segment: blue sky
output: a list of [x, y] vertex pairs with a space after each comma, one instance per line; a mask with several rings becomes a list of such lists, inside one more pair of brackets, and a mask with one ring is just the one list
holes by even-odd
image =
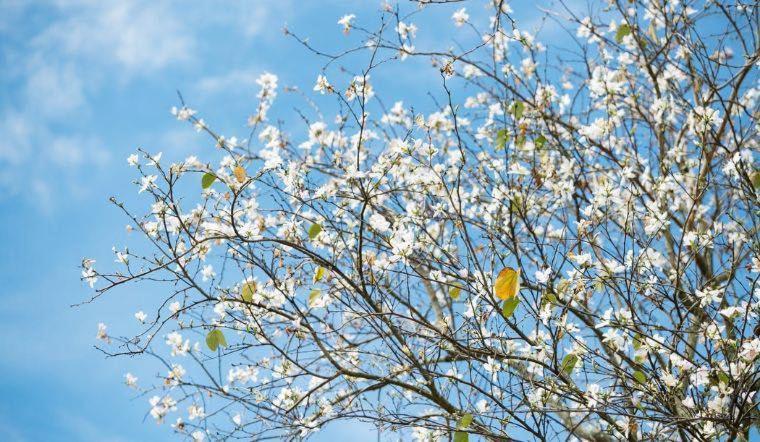
[[[140, 373], [138, 360], [105, 358], [92, 348], [98, 321], [126, 333], [137, 325], [131, 315], [141, 308], [149, 312], [156, 287], [134, 287], [117, 292], [98, 302], [71, 309], [92, 293], [79, 279], [78, 265], [85, 255], [106, 264], [113, 260], [109, 249], [130, 244], [124, 228], [127, 220], [107, 202], [115, 194], [139, 210], [147, 205], [131, 182], [135, 177], [124, 159], [139, 146], [172, 160], [195, 154], [205, 161], [213, 158], [213, 144], [170, 116], [169, 108], [177, 103], [176, 90], [216, 129], [227, 135], [245, 138], [245, 121], [255, 105], [256, 79], [264, 70], [278, 74], [282, 85], [296, 85], [309, 92], [322, 62], [280, 31], [285, 24], [321, 48], [349, 44], [336, 22], [340, 16], [353, 11], [361, 21], [377, 15], [378, 1], [309, 1], [283, 0], [242, 2], [111, 2], [80, 0], [39, 2], [0, 0], [0, 226], [0, 333], [4, 347], [0, 357], [0, 434], [5, 441], [80, 441], [165, 440], [170, 429], [145, 418], [147, 397], [137, 397], [121, 383], [127, 370], [151, 378], [150, 367]], [[425, 99], [426, 90], [435, 89], [409, 65], [380, 72], [372, 83], [383, 86], [385, 101]], [[359, 423], [333, 426], [315, 440], [354, 440], [372, 433]], [[440, 36], [422, 23], [418, 35], [419, 46]], [[443, 8], [425, 20], [448, 20], [454, 8]], [[292, 107], [280, 106], [276, 115], [295, 120]]]

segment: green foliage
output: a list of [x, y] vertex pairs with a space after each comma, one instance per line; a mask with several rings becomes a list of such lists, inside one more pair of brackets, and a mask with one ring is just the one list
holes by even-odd
[[645, 384], [646, 382], [646, 375], [642, 372], [638, 370], [634, 371], [633, 376], [636, 381], [641, 384]]
[[541, 299], [541, 306], [542, 308], [548, 303], [555, 304], [559, 301], [558, 300], [556, 296], [553, 292], [548, 291], [543, 294], [543, 295]]
[[316, 223], [312, 224], [308, 231], [308, 235], [311, 240], [314, 240], [319, 234], [322, 230], [322, 226], [320, 224]]
[[462, 416], [462, 417], [457, 424], [459, 429], [467, 429], [471, 424], [473, 420], [473, 416], [471, 413], [467, 413]]
[[727, 385], [729, 384], [730, 380], [729, 376], [724, 372], [723, 371], [719, 371], [717, 375], [719, 382], [724, 384]]
[[207, 345], [210, 350], [215, 351], [220, 347], [227, 347], [227, 343], [224, 335], [220, 329], [213, 329], [208, 333], [206, 337], [206, 341]]
[[570, 376], [572, 373], [579, 359], [577, 355], [573, 354], [567, 354], [563, 359], [561, 365], [561, 369], [566, 375]]
[[542, 134], [541, 134], [534, 140], [534, 144], [537, 149], [541, 149], [545, 144], [547, 141], [546, 137]]
[[241, 296], [243, 300], [247, 302], [251, 302], [253, 298], [253, 294], [254, 294], [256, 290], [256, 286], [254, 282], [246, 282], [245, 284], [244, 282], [241, 292]]
[[632, 343], [634, 350], [639, 350], [642, 345], [642, 339], [640, 335], [639, 334], [635, 334]]
[[457, 423], [457, 427], [458, 431], [455, 431], [453, 440], [456, 442], [469, 442], [469, 433], [460, 430], [466, 430], [471, 424], [473, 420], [473, 415], [470, 413], [465, 413], [460, 419]]
[[505, 318], [508, 318], [512, 316], [517, 307], [520, 302], [520, 298], [516, 296], [506, 300], [503, 304], [502, 313]]
[[629, 25], [624, 23], [617, 28], [616, 36], [615, 34], [615, 39], [617, 43], [622, 43], [624, 37], [630, 34], [631, 34], [631, 29]]
[[451, 298], [455, 300], [459, 299], [461, 291], [461, 288], [458, 286], [454, 286], [449, 289], [449, 294]]
[[309, 294], [308, 303], [309, 307], [312, 307], [314, 303], [319, 297], [321, 294], [321, 290], [317, 289], [312, 289]]
[[495, 150], [498, 151], [502, 150], [506, 147], [506, 143], [509, 142], [510, 136], [509, 132], [505, 129], [502, 129], [497, 132]]
[[513, 113], [515, 120], [519, 120], [523, 116], [525, 107], [524, 103], [520, 101], [516, 101], [513, 106]]
[[217, 177], [214, 175], [210, 173], [204, 173], [204, 174], [201, 181], [202, 189], [206, 189], [210, 187], [213, 184]]

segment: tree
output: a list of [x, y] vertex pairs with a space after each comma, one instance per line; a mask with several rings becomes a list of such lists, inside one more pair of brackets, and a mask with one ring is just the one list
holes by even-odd
[[[547, 47], [537, 40], [540, 30], [522, 28], [505, 1], [492, 1], [481, 18], [482, 2], [426, 1], [400, 6], [385, 5], [366, 29], [350, 14], [338, 23], [358, 46], [332, 54], [292, 32], [286, 33], [326, 60], [313, 92], [337, 116], [325, 118], [317, 107], [305, 108], [297, 120], [271, 122], [268, 115], [277, 95], [277, 76], [263, 74], [257, 112], [249, 118], [251, 136], [240, 141], [217, 134], [183, 101], [173, 114], [210, 136], [224, 157], [209, 164], [192, 157], [169, 166], [147, 151], [129, 158], [140, 174], [139, 191], [151, 196], [150, 210], [140, 215], [113, 199], [147, 241], [146, 251], [116, 250], [118, 269], [99, 272], [91, 259], [83, 261], [83, 278], [96, 288], [94, 299], [123, 284], [157, 282], [162, 290], [140, 336], [112, 337], [101, 323], [98, 335], [106, 354], [155, 357], [169, 372], [156, 386], [139, 387], [150, 398], [150, 414], [160, 422], [170, 417], [177, 432], [196, 439], [302, 438], [334, 421], [358, 419], [375, 424], [382, 435], [423, 440], [625, 440], [747, 440], [758, 422], [760, 273], [758, 138], [758, 5], [719, 1], [609, 0], [582, 15], [561, 1], [543, 14], [542, 24], [562, 27], [567, 37]], [[370, 75], [385, 65], [431, 61], [430, 102], [386, 107]], [[436, 24], [434, 42], [417, 43], [417, 22], [443, 8], [452, 21]], [[444, 38], [446, 27], [458, 28], [459, 46]]]

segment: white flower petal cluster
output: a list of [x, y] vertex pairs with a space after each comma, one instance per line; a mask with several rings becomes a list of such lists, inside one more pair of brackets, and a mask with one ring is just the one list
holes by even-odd
[[[738, 6], [675, 2], [605, 2], [605, 12], [570, 20], [579, 50], [540, 40], [541, 34], [523, 28], [507, 2], [489, 2], [487, 9], [469, 3], [448, 9], [429, 1], [414, 7], [383, 4], [381, 29], [372, 33], [348, 13], [337, 22], [346, 34], [343, 50], [317, 51], [308, 40], [295, 39], [319, 54], [341, 54], [310, 74], [302, 108], [278, 101], [279, 77], [266, 72], [257, 79], [257, 104], [244, 134], [222, 134], [202, 121], [200, 112], [183, 105], [171, 114], [211, 139], [218, 155], [180, 159], [142, 152], [128, 156], [143, 209], [113, 201], [129, 215], [134, 246], [113, 248], [116, 269], [104, 271], [91, 258], [82, 262], [81, 279], [100, 295], [133, 282], [161, 289], [135, 315], [140, 332], [125, 338], [98, 324], [98, 345], [114, 353], [156, 358], [164, 368], [149, 403], [151, 416], [159, 423], [170, 419], [173, 429], [187, 439], [305, 438], [336, 419], [364, 418], [404, 440], [447, 440], [471, 431], [493, 441], [521, 435], [538, 440], [719, 440], [746, 437], [758, 421], [756, 392], [760, 383], [760, 274], [758, 124], [757, 56], [753, 44], [732, 27], [703, 27], [726, 14], [750, 28]], [[419, 90], [400, 90], [396, 68], [407, 73]], [[128, 373], [123, 382], [137, 390], [137, 377]], [[713, 30], [726, 36], [705, 46]], [[149, 389], [143, 375], [139, 392]]]

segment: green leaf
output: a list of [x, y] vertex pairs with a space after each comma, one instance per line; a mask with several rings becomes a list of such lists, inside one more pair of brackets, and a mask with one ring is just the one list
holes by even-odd
[[457, 424], [458, 429], [467, 429], [471, 424], [473, 420], [473, 415], [470, 413], [465, 413], [461, 418]]
[[624, 23], [619, 26], [618, 25], [617, 31], [615, 37], [616, 42], [618, 43], [622, 43], [624, 37], [630, 34], [631, 33], [631, 29], [629, 25]]
[[755, 189], [756, 189], [760, 188], [760, 170], [757, 170], [753, 172], [752, 177], [752, 183]]
[[502, 129], [497, 132], [495, 150], [498, 151], [502, 150], [506, 147], [506, 143], [510, 140], [510, 134], [506, 129]]
[[468, 442], [469, 440], [469, 434], [465, 432], [461, 431], [455, 431], [453, 441], [456, 442]]
[[545, 144], [547, 140], [545, 136], [542, 134], [541, 134], [534, 140], [534, 144], [537, 149], [541, 149]]
[[565, 374], [569, 376], [572, 374], [573, 370], [579, 359], [577, 355], [571, 354], [567, 354], [563, 359], [561, 365], [561, 369]]
[[722, 383], [728, 385], [730, 381], [730, 379], [728, 375], [725, 372], [721, 371], [719, 371], [717, 376], [720, 383]]
[[457, 300], [458, 300], [461, 292], [461, 288], [458, 286], [454, 286], [449, 289], [449, 294], [452, 299]]
[[502, 309], [502, 313], [505, 318], [509, 318], [514, 312], [520, 301], [520, 297], [516, 296], [506, 300], [503, 305]]
[[316, 223], [312, 224], [308, 231], [309, 239], [313, 240], [317, 237], [322, 230], [322, 226], [320, 224]]
[[217, 177], [214, 175], [210, 173], [204, 173], [204, 174], [201, 181], [202, 189], [206, 189], [210, 187], [213, 184]]
[[221, 330], [217, 329], [213, 329], [207, 334], [206, 339], [206, 343], [210, 350], [216, 351], [218, 347], [227, 347], [227, 343], [225, 338]]
[[646, 382], [646, 375], [642, 372], [638, 370], [637, 370], [633, 372], [633, 377], [638, 383], [643, 384], [647, 383]]
[[325, 273], [326, 269], [320, 266], [315, 270], [314, 281], [316, 282], [320, 281], [323, 277]]
[[635, 334], [633, 338], [632, 345], [634, 349], [635, 350], [639, 350], [642, 344], [641, 338], [639, 334]]
[[547, 303], [557, 304], [558, 300], [556, 296], [553, 292], [548, 292], [547, 290], [542, 298], [542, 307]]
[[241, 296], [243, 300], [247, 302], [251, 302], [253, 298], [253, 294], [254, 294], [256, 290], [256, 285], [253, 281], [244, 283], [241, 292]]
[[515, 195], [510, 201], [510, 212], [519, 212], [520, 210], [521, 199], [520, 199], [519, 195]]
[[519, 120], [523, 115], [525, 107], [524, 103], [520, 101], [516, 101], [513, 106], [513, 113], [515, 120]]
[[308, 302], [309, 307], [312, 307], [314, 302], [318, 299], [322, 292], [318, 289], [314, 289], [312, 290], [311, 290], [309, 295]]

